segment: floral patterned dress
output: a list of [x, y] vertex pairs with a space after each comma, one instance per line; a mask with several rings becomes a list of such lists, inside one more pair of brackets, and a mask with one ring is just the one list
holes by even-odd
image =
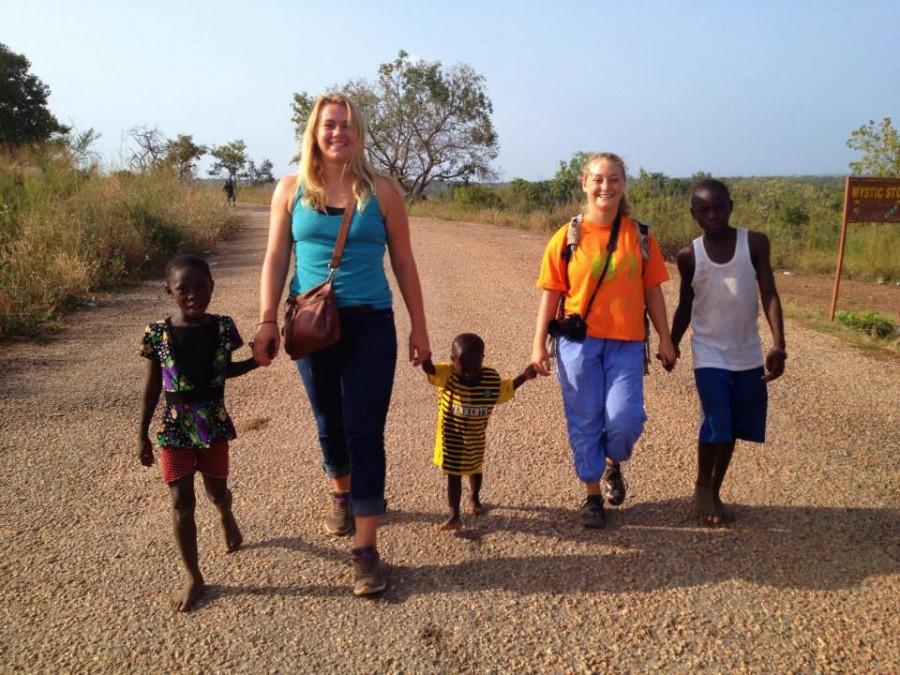
[[[214, 358], [212, 380], [207, 383], [192, 383], [176, 362], [171, 333], [170, 318], [149, 325], [144, 334], [140, 352], [141, 356], [158, 362], [161, 368], [163, 391], [171, 393], [188, 393], [206, 389], [216, 389], [221, 391], [224, 386], [230, 353], [242, 346], [243, 342], [232, 319], [227, 316], [212, 316], [218, 323], [218, 338]], [[224, 398], [219, 397], [214, 399], [179, 403], [165, 403], [162, 418], [162, 425], [156, 436], [157, 446], [165, 448], [207, 448], [216, 441], [234, 439], [236, 435], [234, 427], [224, 405]]]

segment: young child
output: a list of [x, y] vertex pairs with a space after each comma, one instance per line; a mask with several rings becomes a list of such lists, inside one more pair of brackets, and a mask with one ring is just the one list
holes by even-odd
[[[676, 347], [690, 323], [693, 332], [691, 343], [696, 384], [703, 414], [699, 436], [695, 507], [700, 525], [712, 527], [726, 525], [734, 520], [734, 515], [720, 500], [720, 491], [737, 439], [761, 443], [765, 440], [767, 404], [767, 383], [782, 375], [787, 357], [781, 306], [770, 263], [770, 244], [765, 234], [731, 226], [728, 222], [734, 206], [727, 187], [719, 181], [707, 178], [694, 187], [691, 203], [691, 214], [704, 233], [677, 254], [677, 262], [681, 278], [679, 303], [673, 318], [672, 339]], [[757, 288], [772, 335], [773, 345], [763, 360], [757, 321], [759, 308]]]
[[199, 568], [195, 517], [194, 472], [201, 472], [207, 494], [220, 512], [227, 552], [237, 551], [243, 540], [232, 511], [232, 496], [227, 486], [228, 464], [228, 441], [235, 438], [235, 431], [224, 405], [224, 383], [226, 378], [239, 376], [258, 367], [253, 357], [232, 364], [231, 353], [243, 344], [232, 318], [207, 313], [214, 285], [209, 267], [203, 259], [192, 255], [181, 255], [170, 261], [166, 269], [166, 291], [174, 300], [178, 311], [172, 316], [149, 325], [144, 335], [140, 354], [149, 360], [139, 435], [139, 460], [146, 467], [154, 462], [149, 426], [162, 391], [166, 393], [161, 427], [156, 437], [163, 479], [170, 486], [175, 538], [187, 575], [186, 584], [174, 598], [174, 609], [187, 613], [204, 591], [204, 581]]
[[471, 333], [463, 333], [454, 338], [451, 349], [451, 363], [433, 364], [429, 358], [421, 364], [429, 382], [439, 388], [437, 427], [434, 454], [434, 462], [448, 478], [448, 498], [451, 515], [439, 528], [451, 531], [461, 529], [460, 506], [462, 487], [462, 476], [468, 476], [470, 489], [469, 505], [472, 515], [481, 515], [484, 511], [480, 498], [487, 423], [494, 406], [512, 399], [517, 388], [527, 380], [537, 377], [534, 368], [530, 366], [514, 379], [501, 379], [496, 370], [483, 366], [484, 342], [479, 336]]

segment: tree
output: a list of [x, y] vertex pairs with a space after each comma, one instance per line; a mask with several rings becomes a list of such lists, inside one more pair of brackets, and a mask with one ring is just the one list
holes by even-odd
[[847, 142], [847, 146], [864, 154], [859, 161], [851, 162], [850, 167], [854, 175], [889, 176], [900, 176], [900, 137], [897, 130], [893, 128], [891, 118], [885, 117], [878, 128], [873, 120], [853, 131]]
[[582, 188], [581, 173], [585, 163], [593, 154], [588, 152], [580, 151], [573, 154], [568, 163], [561, 160], [557, 172], [549, 182], [549, 195], [552, 203], [563, 204], [580, 200], [582, 195]]
[[136, 126], [129, 129], [128, 134], [135, 146], [131, 151], [128, 161], [129, 167], [136, 172], [143, 172], [156, 166], [165, 158], [167, 140], [159, 129], [155, 127]]
[[196, 162], [209, 151], [205, 146], [195, 144], [191, 135], [179, 134], [176, 139], [166, 141], [164, 146], [165, 156], [164, 161], [173, 167], [180, 180], [192, 179]]
[[274, 166], [270, 160], [264, 159], [258, 167], [256, 165], [253, 160], [248, 160], [246, 167], [240, 177], [253, 185], [261, 185], [273, 183], [277, 180], [273, 173]]
[[209, 175], [217, 177], [224, 169], [230, 178], [234, 181], [239, 177], [244, 177], [248, 161], [245, 142], [241, 139], [237, 139], [229, 143], [221, 146], [215, 146], [208, 152], [216, 161], [209, 170]]
[[0, 142], [8, 148], [21, 144], [41, 142], [51, 139], [54, 135], [67, 133], [68, 127], [60, 124], [47, 108], [47, 99], [50, 93], [49, 87], [42, 83], [40, 79], [28, 72], [31, 64], [24, 55], [14, 53], [5, 45], [0, 42]]
[[[380, 65], [376, 82], [362, 80], [350, 81], [341, 89], [354, 100], [367, 122], [369, 134], [368, 154], [375, 167], [398, 179], [409, 199], [418, 200], [433, 181], [467, 181], [473, 178], [488, 179], [497, 175], [489, 165], [498, 153], [498, 139], [491, 120], [493, 109], [484, 87], [484, 78], [467, 65], [459, 64], [446, 68], [439, 63], [413, 59], [402, 49], [394, 61]], [[304, 92], [294, 95], [292, 120], [300, 137], [314, 101]]]

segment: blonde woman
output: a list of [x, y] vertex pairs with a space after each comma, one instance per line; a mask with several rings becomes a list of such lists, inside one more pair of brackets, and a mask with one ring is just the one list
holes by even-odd
[[342, 94], [317, 96], [304, 132], [299, 172], [282, 178], [273, 193], [267, 247], [261, 274], [259, 321], [253, 343], [253, 354], [261, 365], [268, 365], [280, 346], [279, 319], [281, 296], [293, 251], [295, 259], [289, 294], [303, 293], [325, 279], [344, 209], [356, 206], [342, 261], [333, 281], [341, 319], [342, 339], [332, 346], [296, 361], [317, 425], [324, 467], [332, 486], [331, 509], [325, 520], [325, 530], [334, 535], [353, 535], [354, 595], [370, 595], [383, 591], [388, 581], [377, 551], [377, 527], [384, 510], [385, 466], [384, 429], [393, 384], [397, 350], [391, 293], [382, 262], [386, 249], [410, 318], [411, 332], [408, 342], [408, 358], [415, 367], [430, 356], [421, 287], [411, 246], [408, 221], [403, 198], [394, 181], [374, 171], [365, 158], [365, 124], [354, 104]]
[[[586, 199], [579, 228], [580, 237], [567, 263], [562, 260], [568, 245], [568, 224], [560, 228], [551, 239], [544, 253], [538, 284], [542, 291], [533, 346], [532, 363], [538, 374], [549, 375], [550, 365], [546, 343], [549, 323], [556, 316], [559, 299], [563, 297], [566, 320], [554, 324], [559, 378], [576, 474], [585, 486], [586, 498], [579, 515], [584, 526], [597, 528], [605, 526], [604, 495], [612, 506], [623, 503], [626, 489], [619, 463], [628, 459], [646, 421], [643, 401], [644, 315], [645, 307], [659, 336], [659, 356], [667, 369], [674, 367], [676, 356], [667, 324], [665, 303], [660, 286], [668, 277], [659, 248], [651, 235], [644, 243], [637, 223], [629, 217], [629, 207], [625, 192], [626, 175], [624, 161], [613, 153], [602, 153], [592, 156], [584, 166], [581, 178]], [[610, 254], [608, 244], [616, 231], [615, 250]]]

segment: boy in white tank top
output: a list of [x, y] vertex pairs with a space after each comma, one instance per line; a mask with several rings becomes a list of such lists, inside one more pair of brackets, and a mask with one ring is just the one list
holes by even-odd
[[[693, 330], [691, 342], [695, 380], [703, 414], [698, 443], [698, 467], [694, 501], [700, 525], [713, 527], [726, 525], [734, 520], [734, 515], [720, 500], [720, 490], [738, 438], [754, 442], [764, 443], [767, 405], [767, 383], [779, 377], [784, 371], [786, 355], [782, 310], [771, 267], [769, 241], [765, 234], [731, 226], [729, 220], [733, 206], [727, 187], [719, 181], [707, 178], [694, 187], [690, 212], [704, 234], [678, 252], [677, 262], [681, 278], [679, 303], [674, 315], [671, 336], [676, 349], [689, 324]], [[772, 334], [773, 346], [763, 358], [758, 326], [759, 298]]]

